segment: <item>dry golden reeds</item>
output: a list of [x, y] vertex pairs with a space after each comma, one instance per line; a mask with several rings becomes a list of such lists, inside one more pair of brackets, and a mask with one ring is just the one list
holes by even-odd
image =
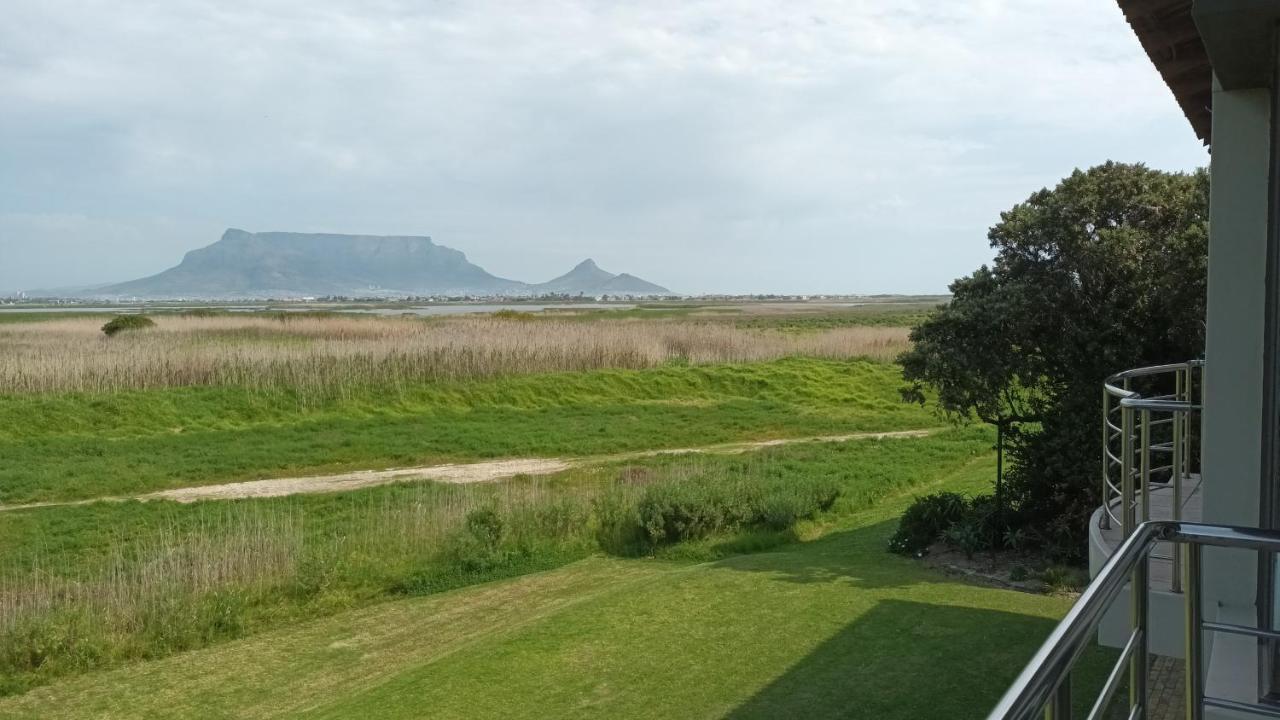
[[156, 327], [105, 337], [100, 330], [103, 319], [83, 318], [0, 325], [0, 395], [77, 391], [94, 393], [187, 386], [236, 386], [259, 390], [293, 390], [305, 397], [343, 395], [346, 390], [364, 386], [482, 378], [513, 374], [617, 368], [641, 369], [677, 360], [694, 364], [763, 361], [789, 356], [890, 359], [907, 347], [907, 329], [890, 327], [846, 327], [801, 333], [742, 328], [715, 322], [637, 320], [517, 320], [487, 317], [436, 319], [344, 317], [214, 317], [156, 316]]

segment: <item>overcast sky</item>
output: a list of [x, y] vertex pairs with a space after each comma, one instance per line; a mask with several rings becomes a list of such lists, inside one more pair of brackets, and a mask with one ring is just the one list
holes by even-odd
[[225, 228], [429, 235], [499, 275], [530, 281], [548, 280], [589, 255], [612, 272], [630, 272], [683, 292], [935, 292], [990, 258], [985, 232], [1003, 209], [1077, 168], [1115, 159], [1181, 171], [1208, 159], [1112, 0], [751, 0], [736, 2], [571, 0], [500, 2], [360, 0], [5, 0], [0, 35], [0, 291], [127, 280], [177, 265], [185, 251], [214, 242]]

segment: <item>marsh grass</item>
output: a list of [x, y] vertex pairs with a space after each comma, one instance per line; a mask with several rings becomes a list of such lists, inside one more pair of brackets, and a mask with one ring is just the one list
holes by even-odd
[[[744, 455], [663, 457], [579, 469], [565, 475], [469, 485], [414, 483], [336, 495], [185, 505], [134, 502], [28, 511], [9, 516], [10, 527], [0, 533], [0, 692], [19, 692], [58, 676], [199, 647], [295, 619], [315, 616], [393, 596], [428, 593], [555, 566], [599, 552], [628, 556], [669, 553], [680, 558], [686, 541], [725, 540], [726, 552], [742, 552], [742, 537], [756, 550], [793, 539], [796, 523], [856, 511], [987, 453], [990, 440], [982, 431], [963, 430], [925, 439], [872, 441], [773, 449]], [[705, 542], [699, 553], [715, 552]]]
[[761, 361], [793, 356], [844, 359], [848, 358], [891, 359], [906, 347], [907, 329], [892, 327], [835, 327], [805, 334], [739, 327], [722, 323], [686, 321], [604, 320], [589, 323], [549, 319], [533, 322], [511, 317], [421, 319], [318, 316], [155, 315], [156, 326], [107, 339], [97, 318], [76, 318], [0, 325], [0, 396], [74, 392], [96, 393], [198, 386], [240, 387], [264, 392], [287, 391], [307, 401], [353, 396], [369, 386], [394, 388], [423, 382], [481, 379], [507, 375], [604, 369], [644, 369], [671, 363], [696, 364]]
[[[291, 500], [209, 504], [190, 514], [179, 508], [138, 537], [109, 540], [102, 553], [74, 557], [35, 548], [23, 554], [10, 554], [0, 579], [0, 691], [14, 692], [51, 677], [204, 646], [286, 618], [316, 615], [387, 595], [428, 593], [561, 563], [596, 551], [599, 520], [592, 508], [601, 497], [635, 505], [662, 488], [696, 481], [699, 486], [724, 478], [723, 468], [697, 461], [669, 465], [654, 484], [638, 490], [623, 481], [557, 483], [538, 478], [491, 485], [418, 484], [315, 503]], [[732, 487], [747, 488], [752, 481], [738, 477]]]

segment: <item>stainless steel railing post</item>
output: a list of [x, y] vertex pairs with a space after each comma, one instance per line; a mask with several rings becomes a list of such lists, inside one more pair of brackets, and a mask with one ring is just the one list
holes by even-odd
[[1151, 427], [1150, 410], [1145, 408], [1141, 410], [1140, 441], [1140, 484], [1137, 494], [1141, 509], [1141, 519], [1144, 523], [1150, 519], [1150, 497], [1149, 492], [1151, 468]]
[[1045, 708], [1044, 716], [1046, 720], [1070, 720], [1072, 715], [1071, 696], [1071, 677], [1069, 672], [1054, 692], [1052, 698]]
[[[1172, 519], [1179, 522], [1182, 518], [1183, 477], [1185, 470], [1185, 461], [1184, 454], [1186, 444], [1184, 434], [1188, 418], [1183, 411], [1174, 410], [1172, 414], [1171, 469], [1173, 492], [1173, 504]], [[1172, 543], [1172, 558], [1171, 591], [1177, 593], [1182, 592], [1181, 563], [1181, 543]], [[1180, 402], [1188, 400], [1191, 368], [1189, 364], [1185, 370], [1181, 370], [1176, 373], [1175, 386], [1175, 400]], [[1184, 384], [1184, 372], [1187, 376]]]
[[1130, 660], [1130, 708], [1138, 711], [1129, 717], [1139, 720], [1146, 717], [1148, 705], [1148, 611], [1149, 565], [1150, 550], [1148, 548], [1135, 563], [1131, 577], [1131, 626], [1137, 633], [1137, 643]]
[[[1203, 615], [1203, 547], [1240, 548], [1262, 553], [1280, 553], [1280, 531], [1171, 521], [1153, 521], [1139, 526], [1106, 561], [1094, 579], [989, 714], [989, 720], [1035, 720], [1040, 717], [1069, 717], [1072, 689], [1064, 689], [1086, 648], [1096, 641], [1098, 631], [1113, 605], [1126, 589], [1130, 591], [1131, 628], [1125, 645], [1093, 702], [1088, 717], [1092, 720], [1103, 718], [1127, 678], [1129, 689], [1128, 718], [1150, 718], [1149, 655], [1150, 621], [1150, 553], [1158, 542], [1185, 543], [1181, 571], [1184, 575], [1185, 709], [1187, 720], [1203, 720], [1206, 708], [1224, 709], [1235, 716], [1277, 717], [1276, 707], [1263, 700], [1253, 701], [1214, 696], [1206, 693], [1204, 635], [1211, 631], [1268, 640], [1280, 634], [1271, 628], [1209, 620]], [[1156, 631], [1169, 630], [1157, 625]]]
[[1110, 434], [1110, 393], [1104, 383], [1102, 397], [1102, 496], [1103, 512], [1101, 519], [1101, 528], [1106, 530], [1111, 528], [1110, 513], [1109, 507], [1111, 502], [1110, 481], [1110, 461], [1109, 456]]
[[1133, 410], [1122, 405], [1121, 414], [1121, 504], [1121, 516], [1122, 536], [1127, 538], [1133, 531], [1135, 526], [1134, 517], [1134, 480], [1133, 457], [1134, 453], [1133, 442]]
[[1203, 680], [1203, 659], [1202, 614], [1202, 585], [1201, 581], [1202, 563], [1201, 545], [1189, 543], [1185, 549], [1182, 568], [1184, 592], [1185, 618], [1184, 626], [1185, 670], [1185, 703], [1187, 720], [1202, 720], [1204, 691]]

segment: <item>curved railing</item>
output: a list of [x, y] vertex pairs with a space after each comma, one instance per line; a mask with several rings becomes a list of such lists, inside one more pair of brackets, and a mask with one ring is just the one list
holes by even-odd
[[[1232, 716], [1277, 717], [1275, 706], [1231, 698], [1206, 695], [1205, 633], [1227, 633], [1262, 639], [1274, 638], [1277, 633], [1268, 627], [1232, 624], [1204, 619], [1203, 547], [1243, 548], [1270, 554], [1280, 553], [1280, 531], [1164, 521], [1154, 521], [1139, 525], [1110, 558], [987, 718], [992, 720], [1070, 720], [1080, 700], [1090, 720], [1109, 718], [1151, 718], [1149, 684], [1149, 633], [1150, 607], [1148, 586], [1149, 562], [1158, 544], [1171, 544], [1184, 550], [1179, 570], [1185, 578], [1184, 627], [1185, 718], [1203, 720], [1206, 707], [1232, 711]], [[1093, 643], [1104, 617], [1126, 587], [1140, 589], [1129, 594], [1130, 618], [1128, 640], [1099, 692], [1073, 695], [1072, 672], [1088, 646]], [[1113, 715], [1112, 701], [1126, 683], [1129, 691], [1121, 714]], [[1093, 690], [1090, 684], [1079, 689]]]
[[[1203, 360], [1125, 370], [1107, 378], [1103, 388], [1102, 529], [1119, 525], [1126, 539], [1141, 522], [1152, 520], [1181, 521], [1189, 480], [1194, 476], [1193, 465], [1198, 465], [1198, 453], [1193, 453], [1193, 440], [1198, 438], [1200, 400], [1203, 396]], [[1170, 493], [1170, 510], [1159, 513], [1164, 517], [1153, 517], [1152, 493], [1157, 491]], [[1180, 591], [1179, 577], [1173, 573], [1173, 591]], [[1175, 545], [1172, 560], [1178, 563], [1178, 549]]]

